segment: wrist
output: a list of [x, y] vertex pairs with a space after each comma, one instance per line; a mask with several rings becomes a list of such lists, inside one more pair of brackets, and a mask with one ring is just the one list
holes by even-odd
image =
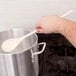
[[65, 28], [63, 24], [65, 23], [65, 19], [58, 16], [53, 16], [54, 20], [53, 18], [53, 22], [55, 27], [54, 29], [54, 33], [62, 33], [63, 32]]
[[59, 34], [65, 35], [66, 31], [66, 30], [68, 26], [67, 22], [69, 22], [65, 19], [60, 17], [58, 24], [58, 33], [61, 33]]
[[60, 33], [65, 36], [69, 36], [67, 35], [70, 34], [71, 29], [74, 29], [76, 25], [76, 23], [66, 19], [62, 18], [60, 20], [59, 26], [58, 33]]
[[63, 18], [59, 16], [55, 16], [54, 18], [54, 22], [55, 28], [54, 33], [61, 33], [61, 35], [64, 31], [66, 27], [65, 28], [65, 24], [66, 24], [68, 20]]

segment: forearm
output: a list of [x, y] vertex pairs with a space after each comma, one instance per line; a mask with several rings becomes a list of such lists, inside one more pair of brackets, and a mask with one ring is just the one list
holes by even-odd
[[60, 24], [60, 28], [59, 32], [67, 38], [75, 48], [76, 46], [76, 22], [74, 22], [64, 19], [63, 18], [61, 24], [60, 22], [61, 26]]

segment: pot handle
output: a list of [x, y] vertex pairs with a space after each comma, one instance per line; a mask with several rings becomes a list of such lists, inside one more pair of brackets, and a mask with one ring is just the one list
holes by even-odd
[[43, 52], [44, 52], [46, 45], [46, 43], [44, 42], [42, 42], [37, 45], [40, 45], [38, 46], [43, 45], [42, 50], [37, 52], [33, 53], [33, 56], [40, 54]]

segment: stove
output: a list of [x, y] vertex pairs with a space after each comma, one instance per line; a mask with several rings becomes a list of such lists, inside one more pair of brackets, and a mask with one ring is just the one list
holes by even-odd
[[[38, 38], [39, 42], [46, 42], [47, 46], [46, 44], [46, 48], [45, 51], [41, 54], [39, 56], [39, 76], [76, 76], [76, 50], [72, 45], [65, 37], [60, 34], [56, 33], [57, 34], [53, 33], [54, 34], [37, 34], [39, 39]], [[38, 48], [40, 49], [43, 47]]]

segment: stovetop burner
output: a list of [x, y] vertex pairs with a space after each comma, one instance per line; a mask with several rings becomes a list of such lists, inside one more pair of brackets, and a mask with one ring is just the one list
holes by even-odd
[[76, 50], [69, 42], [66, 38], [59, 34], [47, 34], [49, 35], [42, 34], [38, 34], [39, 42], [45, 41], [47, 44], [46, 48], [43, 54], [39, 55], [39, 61], [40, 69], [39, 76], [76, 76]]

